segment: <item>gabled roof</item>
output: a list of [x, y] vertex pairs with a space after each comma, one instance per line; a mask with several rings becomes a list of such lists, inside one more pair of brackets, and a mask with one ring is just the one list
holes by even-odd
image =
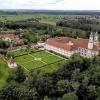
[[100, 47], [100, 42], [99, 42], [97, 43], [95, 44]]
[[44, 43], [45, 41], [44, 42], [41, 38], [38, 42], [39, 43]]
[[12, 40], [19, 40], [19, 39], [18, 35], [10, 34], [6, 34], [2, 36], [4, 38], [8, 38]]
[[64, 39], [66, 38], [61, 39], [61, 38], [56, 39], [58, 38], [54, 39], [48, 39], [47, 44], [52, 45], [59, 48], [70, 51], [77, 50], [77, 47], [74, 45], [67, 44], [69, 43]]
[[[88, 49], [88, 41], [90, 40], [86, 39], [82, 39], [80, 38], [76, 39], [69, 37], [58, 37], [56, 38], [52, 38], [47, 40], [47, 44], [60, 48], [71, 51], [77, 50], [78, 47], [84, 48]], [[98, 47], [94, 45], [93, 48], [93, 50], [98, 50]], [[74, 45], [70, 45], [70, 41], [71, 43]]]
[[11, 58], [7, 61], [7, 62], [11, 64], [14, 64], [15, 63], [15, 59]]
[[20, 36], [13, 34], [5, 34], [1, 36], [1, 39], [5, 40], [9, 40], [15, 42], [17, 44], [23, 43], [23, 40], [18, 37]]

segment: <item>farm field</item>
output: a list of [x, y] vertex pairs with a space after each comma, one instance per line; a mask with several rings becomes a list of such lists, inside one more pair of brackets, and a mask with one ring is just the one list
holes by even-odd
[[[38, 51], [40, 52], [36, 52], [21, 56], [15, 58], [17, 63], [21, 66], [25, 68], [24, 69], [28, 70], [28, 71], [40, 68], [41, 66], [45, 66], [45, 65], [48, 67], [43, 68], [43, 70], [49, 72], [49, 71], [53, 71], [53, 68], [54, 70], [57, 69], [58, 64], [53, 62], [56, 62], [61, 60], [64, 59], [56, 55], [49, 53], [45, 51]], [[54, 63], [54, 64], [49, 65], [50, 63]], [[54, 66], [55, 68], [52, 67]], [[50, 66], [50, 69], [49, 67]]]
[[19, 14], [15, 15], [0, 15], [0, 22], [13, 21], [20, 21], [27, 20], [32, 18], [36, 19], [41, 23], [45, 23], [53, 25], [56, 25], [56, 23], [60, 18], [60, 16], [65, 16], [63, 15], [55, 15], [41, 14], [28, 14], [30, 15], [26, 14]]

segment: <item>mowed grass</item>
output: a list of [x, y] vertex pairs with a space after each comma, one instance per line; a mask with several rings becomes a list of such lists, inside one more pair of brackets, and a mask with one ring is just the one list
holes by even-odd
[[32, 70], [39, 67], [44, 65], [45, 64], [39, 61], [34, 61], [33, 59], [33, 61], [26, 63], [22, 64], [23, 66], [29, 70]]
[[35, 52], [39, 50], [33, 49], [35, 50], [31, 49], [20, 49], [22, 50], [17, 50], [10, 53], [13, 55], [14, 55], [14, 57], [21, 55], [27, 54], [31, 52]]
[[61, 58], [57, 56], [44, 51], [35, 53], [30, 54], [34, 57], [37, 57], [42, 59], [42, 61], [48, 64], [49, 63], [55, 62], [56, 61], [61, 60]]
[[20, 63], [25, 63], [34, 59], [30, 56], [28, 55], [22, 55], [24, 56], [20, 56], [16, 58], [16, 61]]
[[6, 63], [3, 59], [0, 59], [0, 88], [2, 88], [6, 83], [6, 79], [8, 78], [9, 74], [11, 71], [8, 67]]
[[[24, 67], [29, 70], [33, 70], [42, 67], [40, 66], [48, 65], [48, 64], [56, 62], [62, 59], [64, 58], [62, 58], [52, 54], [45, 51], [39, 51], [41, 52], [36, 52], [29, 54], [18, 57], [16, 57], [16, 62], [18, 63], [23, 67]], [[49, 67], [44, 70], [46, 71], [47, 70], [53, 70], [58, 68], [55, 66], [60, 66], [57, 64], [54, 65], [55, 68], [51, 67], [53, 68], [49, 69]]]
[[24, 54], [28, 53], [27, 52], [27, 50], [18, 50], [11, 53], [15, 56], [16, 56]]

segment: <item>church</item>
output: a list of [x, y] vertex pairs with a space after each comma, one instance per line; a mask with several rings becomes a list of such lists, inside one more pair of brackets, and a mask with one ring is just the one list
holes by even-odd
[[96, 33], [94, 34], [91, 32], [89, 39], [87, 39], [77, 38], [77, 39], [69, 37], [60, 37], [52, 38], [48, 39], [44, 47], [46, 50], [55, 52], [61, 55], [65, 56], [69, 58], [70, 57], [75, 53], [79, 53], [81, 56], [89, 58], [96, 56], [94, 55], [99, 55], [100, 47], [100, 42], [98, 40], [98, 32], [94, 32]]

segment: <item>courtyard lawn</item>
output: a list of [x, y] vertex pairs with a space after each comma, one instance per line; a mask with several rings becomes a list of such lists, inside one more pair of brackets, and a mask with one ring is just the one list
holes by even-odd
[[49, 64], [52, 63], [53, 63], [63, 59], [64, 58], [62, 58], [58, 56], [45, 51], [38, 51], [40, 52], [36, 52], [21, 56], [15, 58], [17, 63], [23, 67], [27, 70], [31, 71], [32, 70], [40, 68], [42, 66], [48, 66], [44, 68], [43, 67], [44, 71], [50, 72], [54, 70], [58, 69], [59, 64], [54, 63], [56, 64], [53, 65], [53, 68], [52, 65], [49, 69]]
[[38, 52], [30, 54], [36, 57], [41, 57], [41, 58], [50, 56], [51, 55], [47, 52], [43, 51], [42, 52]]
[[62, 60], [64, 61], [59, 62], [49, 65], [41, 70], [45, 73], [49, 73], [53, 71], [55, 71], [61, 67], [65, 62], [66, 64], [66, 60]]
[[6, 80], [8, 77], [11, 70], [10, 70], [4, 60], [0, 59], [0, 88], [1, 88], [6, 84]]
[[36, 52], [38, 50], [33, 49], [35, 50], [31, 49], [23, 49], [21, 50], [17, 50], [12, 52], [11, 51], [12, 55], [17, 56], [29, 53], [32, 51], [32, 52]]
[[16, 56], [24, 54], [28, 53], [27, 52], [27, 50], [18, 50], [11, 53], [15, 56]]
[[16, 57], [16, 61], [20, 63], [26, 63], [26, 62], [34, 60], [31, 56], [27, 55], [22, 55], [24, 56]]
[[42, 61], [46, 62], [47, 64], [50, 63], [60, 60], [61, 60], [61, 58], [57, 56], [44, 51], [40, 52], [30, 54], [34, 57], [38, 57], [42, 59]]
[[44, 63], [40, 61], [34, 61], [36, 60], [26, 63], [22, 64], [23, 66], [29, 70], [31, 70], [39, 67], [44, 65]]
[[41, 59], [47, 63], [51, 63], [55, 62], [59, 60], [61, 60], [61, 58], [53, 55], [51, 55], [47, 57], [44, 57]]

